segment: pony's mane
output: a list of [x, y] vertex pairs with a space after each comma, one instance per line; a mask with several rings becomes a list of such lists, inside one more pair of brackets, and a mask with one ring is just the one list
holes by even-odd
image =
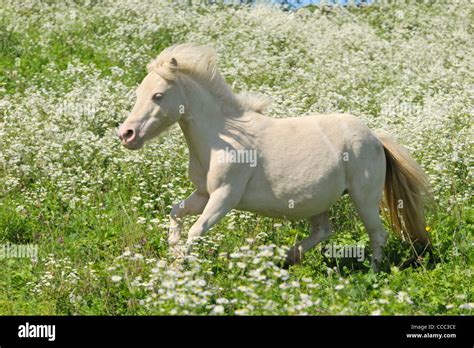
[[235, 95], [241, 107], [245, 110], [254, 111], [258, 113], [262, 113], [263, 114], [266, 109], [270, 106], [272, 102], [271, 98], [266, 96], [258, 95], [247, 93], [243, 93]]
[[186, 43], [171, 46], [162, 51], [154, 60], [147, 65], [148, 72], [155, 72], [165, 79], [170, 80], [176, 80], [178, 73], [188, 75], [205, 87], [214, 95], [220, 99], [232, 104], [243, 110], [247, 110], [262, 113], [271, 102], [270, 98], [245, 93], [239, 95], [235, 95], [230, 87], [221, 75], [217, 67], [217, 57], [215, 51], [210, 47], [193, 43]]

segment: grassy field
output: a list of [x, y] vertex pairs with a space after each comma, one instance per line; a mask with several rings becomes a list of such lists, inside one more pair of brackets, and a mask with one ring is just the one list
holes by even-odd
[[[38, 259], [0, 257], [0, 315], [36, 314], [41, 315], [213, 314], [217, 315], [308, 314], [388, 315], [393, 314], [472, 314], [474, 245], [472, 196], [474, 47], [473, 42], [474, 5], [468, 1], [370, 6], [363, 8], [306, 8], [291, 13], [268, 7], [179, 6], [163, 1], [72, 1], [65, 4], [54, 1], [32, 1], [22, 6], [18, 1], [0, 0], [0, 244], [38, 244]], [[307, 253], [303, 263], [284, 271], [278, 265], [285, 248], [309, 234], [309, 223], [278, 220], [234, 211], [209, 232], [183, 268], [172, 267], [166, 240], [170, 206], [194, 191], [187, 177], [187, 147], [177, 126], [138, 152], [129, 152], [120, 145], [114, 130], [134, 104], [133, 91], [145, 75], [145, 65], [167, 45], [188, 41], [210, 44], [219, 52], [221, 72], [237, 92], [248, 91], [271, 96], [275, 102], [268, 113], [276, 117], [342, 111], [362, 117], [372, 128], [383, 128], [395, 135], [413, 154], [429, 175], [436, 203], [428, 212], [427, 221], [435, 252], [418, 259], [410, 247], [391, 233], [385, 252], [390, 271], [376, 274], [371, 271], [369, 239], [348, 198], [344, 198], [331, 209], [331, 221], [337, 233], [319, 248]], [[326, 257], [326, 246], [365, 246], [365, 259]], [[194, 219], [190, 218], [185, 224], [188, 229]]]

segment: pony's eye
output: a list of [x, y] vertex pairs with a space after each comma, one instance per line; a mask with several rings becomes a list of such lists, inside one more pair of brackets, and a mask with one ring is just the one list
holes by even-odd
[[153, 101], [159, 101], [163, 96], [163, 94], [161, 93], [155, 93], [152, 98]]

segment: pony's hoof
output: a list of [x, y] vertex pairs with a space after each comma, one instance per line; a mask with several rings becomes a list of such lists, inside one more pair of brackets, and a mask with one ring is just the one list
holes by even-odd
[[294, 248], [292, 248], [287, 254], [282, 266], [284, 269], [288, 269], [291, 266], [300, 263], [302, 260], [302, 254], [298, 249]]
[[283, 269], [287, 270], [291, 267], [289, 266], [293, 266], [295, 264], [290, 261], [286, 260], [282, 263], [281, 263], [280, 267]]
[[170, 227], [168, 234], [168, 243], [170, 246], [174, 246], [179, 242], [181, 234], [179, 229], [178, 229], [174, 227]]
[[178, 243], [180, 239], [179, 236], [170, 236], [168, 239], [168, 243], [170, 246], [174, 246]]
[[376, 260], [372, 260], [371, 265], [372, 269], [374, 273], [387, 272], [389, 272], [389, 268], [388, 265], [383, 266], [385, 265], [380, 261]]

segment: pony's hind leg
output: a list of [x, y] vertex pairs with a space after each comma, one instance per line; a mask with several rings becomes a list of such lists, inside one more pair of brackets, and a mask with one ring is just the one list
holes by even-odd
[[358, 195], [351, 194], [351, 196], [357, 211], [368, 233], [373, 253], [372, 260], [372, 267], [375, 272], [379, 272], [381, 266], [383, 255], [383, 248], [387, 239], [387, 233], [384, 228], [379, 215], [379, 209], [381, 198], [381, 192], [379, 193], [374, 191], [368, 194], [364, 192]]
[[304, 253], [305, 252], [326, 239], [332, 234], [332, 230], [329, 221], [328, 211], [322, 213], [311, 218], [311, 234], [306, 238], [300, 242], [296, 244], [288, 251], [287, 256], [285, 260], [284, 266], [286, 267], [300, 262]]

